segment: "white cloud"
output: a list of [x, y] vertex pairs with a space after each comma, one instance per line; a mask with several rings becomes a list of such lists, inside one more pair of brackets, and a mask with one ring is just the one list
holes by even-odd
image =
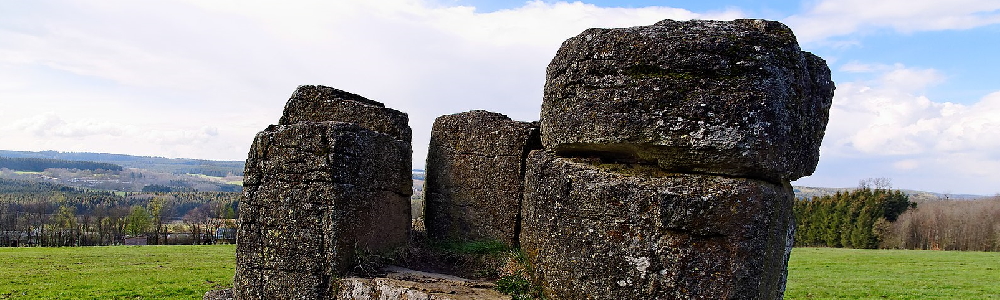
[[[235, 151], [245, 151], [248, 146], [237, 143], [241, 139], [231, 133], [240, 129], [224, 130], [207, 126], [200, 127], [172, 124], [125, 124], [106, 121], [74, 117], [67, 120], [52, 112], [12, 120], [7, 126], [0, 127], [0, 136], [20, 143], [10, 145], [5, 149], [56, 149], [64, 151], [124, 153], [142, 155], [151, 155], [173, 157], [190, 157], [212, 159], [226, 159], [222, 155]], [[246, 130], [239, 135], [253, 133]]]
[[783, 20], [793, 28], [800, 41], [807, 42], [822, 41], [832, 37], [844, 36], [856, 33], [867, 33], [887, 29], [905, 33], [932, 30], [967, 29], [987, 25], [1000, 23], [1000, 1], [990, 0], [955, 0], [949, 1], [927, 0], [884, 0], [880, 1], [858, 0], [819, 0], [812, 5], [803, 13], [789, 17]]
[[[994, 193], [989, 183], [1000, 182], [1000, 173], [991, 168], [1000, 165], [1000, 155], [995, 154], [1000, 145], [1000, 103], [1000, 92], [988, 94], [972, 105], [933, 101], [920, 93], [924, 88], [942, 82], [945, 78], [939, 71], [931, 69], [914, 69], [899, 65], [886, 66], [872, 65], [848, 64], [852, 68], [877, 75], [874, 80], [839, 83], [831, 110], [830, 121], [822, 149], [824, 160], [847, 163], [853, 160], [865, 160], [873, 164], [872, 159], [890, 161], [886, 166], [896, 170], [898, 176], [911, 178], [896, 178], [902, 183], [913, 182], [918, 178], [938, 178], [938, 181], [921, 186], [908, 186], [915, 189], [977, 191], [983, 193]], [[878, 170], [878, 166], [872, 164], [871, 169]], [[869, 174], [878, 177], [886, 174]]]
[[[241, 159], [245, 156], [255, 132], [276, 121], [289, 94], [300, 84], [324, 84], [357, 93], [409, 114], [414, 133], [414, 165], [423, 165], [431, 124], [437, 116], [482, 108], [503, 113], [520, 120], [534, 120], [538, 116], [546, 66], [561, 42], [590, 27], [615, 27], [645, 25], [664, 19], [733, 19], [742, 15], [736, 10], [702, 14], [681, 9], [660, 7], [629, 9], [600, 7], [581, 3], [532, 1], [519, 8], [479, 14], [469, 7], [455, 7], [417, 0], [286, 1], [279, 4], [269, 1], [113, 1], [56, 3], [26, 2], [17, 14], [0, 12], [0, 63], [31, 74], [30, 81], [7, 87], [0, 85], [0, 102], [17, 116], [42, 116], [20, 122], [33, 134], [8, 136], [0, 141], [0, 148], [32, 148], [80, 151], [89, 146], [110, 152], [126, 152], [137, 144], [150, 144], [142, 154]], [[212, 139], [234, 144], [230, 147], [199, 145]], [[217, 136], [205, 135], [201, 128], [218, 128]], [[58, 116], [58, 120], [43, 115], [47, 110]], [[130, 129], [147, 133], [137, 138]], [[156, 154], [154, 147], [163, 147], [164, 154]], [[57, 148], [72, 144], [74, 149]]]
[[900, 170], [910, 170], [918, 168], [920, 166], [920, 162], [918, 160], [908, 159], [906, 160], [901, 160], [894, 163], [893, 162], [893, 167]]

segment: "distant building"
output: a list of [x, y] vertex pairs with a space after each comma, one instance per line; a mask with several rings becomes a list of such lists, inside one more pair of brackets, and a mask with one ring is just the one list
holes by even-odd
[[220, 242], [229, 243], [235, 243], [236, 237], [236, 228], [225, 227], [216, 229], [215, 236], [216, 240]]
[[128, 237], [124, 239], [124, 245], [147, 245], [147, 237], [143, 236], [139, 236], [141, 237]]

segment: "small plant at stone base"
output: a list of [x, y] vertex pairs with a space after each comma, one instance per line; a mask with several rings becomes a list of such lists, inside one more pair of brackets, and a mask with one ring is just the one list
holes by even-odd
[[496, 283], [495, 289], [500, 292], [512, 296], [512, 300], [546, 300], [540, 286], [533, 284], [531, 280], [534, 271], [524, 252], [520, 250], [515, 250], [508, 253], [506, 259], [506, 263], [498, 271], [501, 275], [499, 279]]
[[521, 276], [515, 275], [508, 275], [500, 278], [496, 283], [496, 290], [500, 292], [511, 296], [513, 300], [528, 300], [545, 299], [541, 295], [540, 290], [533, 286], [530, 281]]
[[448, 262], [452, 271], [456, 271], [463, 276], [471, 276], [476, 278], [493, 280], [499, 278], [500, 274], [496, 271], [500, 268], [511, 248], [502, 242], [494, 240], [481, 240], [477, 241], [457, 241], [437, 242], [432, 244], [431, 247], [436, 252], [435, 256], [440, 260]]

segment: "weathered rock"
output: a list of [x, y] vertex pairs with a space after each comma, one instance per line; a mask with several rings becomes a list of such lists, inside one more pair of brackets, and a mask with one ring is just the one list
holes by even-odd
[[337, 122], [301, 122], [290, 125], [272, 126], [257, 135], [247, 160], [244, 185], [245, 199], [241, 202], [234, 287], [235, 299], [330, 299], [336, 288], [334, 279], [351, 272], [352, 268], [372, 257], [398, 250], [406, 246], [410, 226], [411, 156], [409, 141], [403, 141], [394, 136], [370, 130], [356, 124]]
[[533, 263], [537, 279], [551, 299], [782, 299], [788, 256], [790, 252], [794, 227], [791, 211], [793, 195], [790, 185], [757, 180], [716, 176], [668, 173], [659, 168], [640, 165], [602, 164], [596, 159], [561, 158], [543, 151], [533, 151], [529, 157], [525, 185], [521, 246]]
[[405, 113], [386, 107], [382, 103], [368, 99], [362, 96], [334, 88], [320, 85], [302, 85], [297, 88], [286, 104], [284, 113], [279, 122], [280, 125], [289, 125], [301, 122], [312, 122], [337, 121], [357, 124], [367, 129], [387, 134], [403, 141], [411, 141], [411, 130], [408, 124], [408, 117]]
[[436, 119], [432, 130], [429, 151], [426, 165], [427, 171], [425, 186], [425, 223], [428, 235], [433, 239], [466, 241], [485, 240], [496, 240], [512, 246], [516, 244], [521, 201], [523, 188], [524, 161], [529, 151], [539, 147], [537, 125], [527, 122], [514, 121], [502, 114], [479, 110], [443, 116]]
[[203, 300], [233, 300], [234, 298], [232, 289], [226, 289], [222, 290], [213, 290], [208, 292], [203, 296]]
[[562, 156], [598, 156], [620, 162], [656, 164], [665, 169], [685, 173], [702, 173], [765, 179], [775, 182], [793, 180], [812, 173], [818, 161], [818, 149], [824, 134], [834, 89], [825, 60], [800, 49], [791, 30], [782, 23], [760, 20], [712, 21], [679, 21], [665, 20], [650, 26], [609, 29], [590, 29], [564, 42], [548, 67], [541, 117], [541, 135], [544, 146]]
[[344, 278], [339, 281], [339, 290], [337, 299], [350, 300], [466, 300], [508, 300], [512, 298], [502, 294], [492, 289], [492, 283], [465, 279], [453, 276], [416, 271], [400, 268], [390, 268], [388, 276], [376, 278]]

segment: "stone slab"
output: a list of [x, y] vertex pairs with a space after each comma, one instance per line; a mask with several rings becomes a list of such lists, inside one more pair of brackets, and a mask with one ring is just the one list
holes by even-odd
[[558, 157], [543, 151], [534, 151], [529, 155], [524, 198], [521, 246], [535, 267], [536, 279], [551, 299], [781, 299], [784, 291], [787, 260], [791, 249], [794, 226], [791, 212], [793, 193], [791, 187], [758, 180], [702, 175], [668, 173], [646, 166], [608, 165], [593, 161]]
[[655, 164], [665, 169], [683, 173], [700, 173], [763, 179], [774, 182], [791, 181], [810, 174], [815, 170], [833, 96], [834, 84], [824, 60], [800, 49], [791, 30], [779, 22], [759, 20], [711, 21], [699, 20], [682, 22], [665, 20], [654, 25], [608, 29], [590, 29], [564, 42], [548, 67], [541, 116], [541, 137], [545, 148], [564, 156], [598, 156], [610, 161]]

